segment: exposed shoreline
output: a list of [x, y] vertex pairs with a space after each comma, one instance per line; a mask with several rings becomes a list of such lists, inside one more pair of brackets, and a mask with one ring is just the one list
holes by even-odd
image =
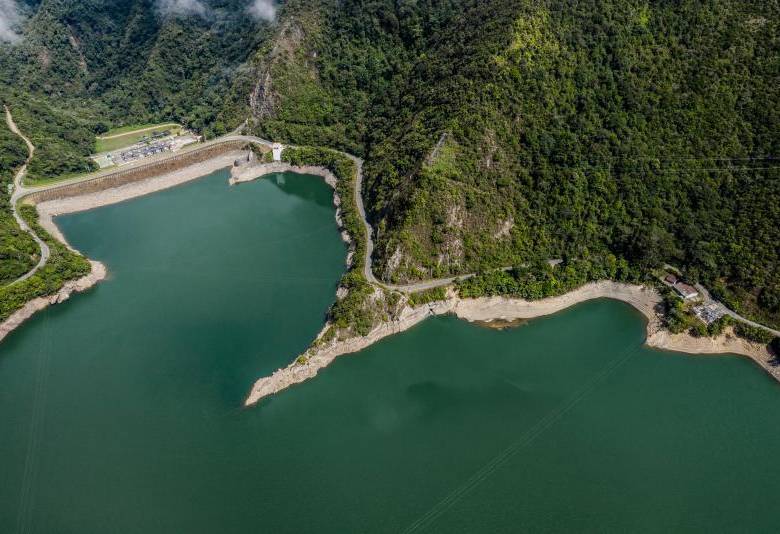
[[[765, 346], [738, 338], [729, 332], [716, 338], [697, 338], [687, 334], [673, 334], [665, 330], [655, 309], [662, 301], [655, 289], [605, 281], [585, 285], [565, 295], [534, 301], [501, 297], [461, 299], [450, 289], [446, 300], [420, 306], [416, 308], [404, 307], [397, 319], [377, 325], [368, 335], [335, 341], [323, 346], [313, 345], [305, 355], [305, 363], [296, 361], [269, 376], [257, 380], [245, 402], [246, 406], [254, 405], [264, 398], [313, 377], [339, 356], [357, 352], [388, 336], [405, 331], [431, 316], [453, 314], [462, 319], [489, 325], [493, 321], [511, 323], [556, 313], [581, 302], [601, 298], [608, 298], [628, 303], [642, 313], [648, 321], [646, 345], [654, 348], [691, 354], [735, 354], [749, 357], [780, 382], [780, 368], [770, 366], [772, 356]], [[180, 169], [123, 185], [81, 195], [46, 201], [37, 204], [40, 224], [56, 239], [70, 246], [53, 220], [55, 216], [83, 211], [121, 202], [170, 188], [202, 177], [222, 168], [231, 167], [230, 185], [252, 181], [269, 174], [288, 172], [320, 176], [333, 188], [336, 219], [345, 241], [350, 242], [350, 237], [344, 230], [340, 214], [341, 200], [335, 190], [337, 179], [327, 168], [312, 166], [295, 166], [284, 163], [258, 163], [233, 168], [234, 160], [242, 158], [243, 152], [233, 151]], [[106, 278], [106, 267], [99, 262], [91, 261], [92, 271], [88, 276], [68, 282], [56, 294], [31, 300], [0, 324], [0, 341], [36, 312], [50, 305], [65, 301], [75, 292], [84, 291]], [[347, 257], [347, 265], [353, 260], [351, 251]]]
[[107, 270], [101, 262], [90, 260], [91, 268], [90, 273], [78, 279], [66, 282], [60, 290], [51, 295], [35, 298], [13, 313], [0, 324], [0, 341], [30, 318], [36, 313], [51, 305], [63, 303], [70, 298], [73, 293], [84, 292], [106, 278]]
[[[232, 166], [236, 158], [243, 154], [239, 152], [232, 152], [167, 173], [108, 189], [76, 196], [41, 202], [36, 205], [39, 216], [39, 223], [51, 236], [72, 249], [62, 233], [53, 220], [55, 216], [78, 212], [117, 203], [163, 190], [200, 178], [220, 169]], [[51, 305], [61, 303], [69, 299], [72, 294], [85, 291], [106, 278], [107, 272], [106, 266], [97, 261], [90, 260], [92, 271], [84, 277], [66, 282], [60, 290], [52, 295], [36, 298], [28, 302], [0, 323], [0, 341], [36, 313]]]
[[289, 172], [300, 174], [316, 175], [322, 177], [328, 185], [335, 189], [337, 181], [336, 176], [326, 168], [314, 166], [296, 166], [281, 162], [275, 162], [273, 163], [256, 163], [231, 169], [231, 176], [229, 183], [233, 185], [250, 182], [267, 175], [271, 174]]
[[[336, 221], [342, 231], [342, 237], [348, 244], [351, 238], [344, 231], [340, 216], [340, 199], [335, 192], [336, 178], [329, 170], [319, 167], [297, 167], [279, 163], [273, 164], [255, 164], [237, 168], [233, 166], [235, 161], [243, 158], [244, 153], [240, 151], [232, 151], [225, 154], [169, 172], [120, 186], [63, 198], [44, 201], [36, 204], [40, 224], [51, 236], [72, 249], [54, 220], [56, 216], [79, 212], [118, 203], [171, 188], [205, 176], [220, 169], [231, 168], [231, 184], [251, 181], [265, 175], [280, 172], [292, 172], [321, 176], [327, 184], [334, 188], [334, 204], [336, 208]], [[75, 292], [83, 292], [105, 279], [107, 274], [107, 268], [102, 263], [90, 260], [92, 271], [84, 277], [67, 282], [58, 292], [48, 296], [33, 299], [0, 323], [0, 341], [37, 312], [51, 305], [66, 301]], [[352, 260], [349, 254], [347, 260]]]
[[495, 320], [509, 322], [554, 314], [579, 303], [594, 299], [607, 298], [628, 303], [644, 315], [648, 322], [646, 343], [649, 347], [691, 354], [735, 354], [749, 357], [774, 378], [780, 382], [780, 368], [769, 365], [773, 358], [765, 346], [747, 341], [728, 333], [715, 338], [697, 338], [687, 334], [672, 334], [664, 329], [655, 308], [663, 301], [657, 291], [651, 288], [608, 281], [601, 281], [587, 284], [569, 293], [536, 301], [500, 297], [461, 299], [450, 291], [446, 300], [424, 305], [414, 308], [406, 306], [396, 320], [380, 324], [365, 336], [336, 341], [321, 347], [315, 346], [304, 354], [305, 363], [296, 360], [288, 366], [278, 370], [270, 376], [259, 379], [253, 386], [245, 402], [245, 406], [255, 405], [264, 398], [316, 376], [321, 369], [331, 364], [338, 356], [357, 352], [388, 336], [405, 331], [432, 316], [451, 314], [470, 322], [488, 323]]
[[[333, 189], [333, 202], [335, 209], [335, 219], [343, 241], [349, 245], [353, 244], [352, 240], [343, 223], [341, 208], [342, 201], [336, 188], [338, 178], [329, 170], [323, 167], [311, 166], [296, 166], [281, 162], [265, 163], [256, 162], [246, 166], [232, 167], [229, 185], [236, 185], [250, 182], [267, 175], [278, 173], [290, 172], [299, 174], [319, 176]], [[350, 267], [353, 260], [354, 252], [351, 246], [345, 261], [347, 267]]]
[[232, 167], [235, 160], [244, 154], [240, 152], [230, 152], [205, 161], [184, 167], [180, 169], [116, 187], [86, 194], [41, 202], [36, 205], [39, 215], [39, 223], [54, 237], [67, 245], [67, 241], [52, 219], [56, 216], [84, 211], [121, 202], [174, 187], [205, 176], [223, 168]]

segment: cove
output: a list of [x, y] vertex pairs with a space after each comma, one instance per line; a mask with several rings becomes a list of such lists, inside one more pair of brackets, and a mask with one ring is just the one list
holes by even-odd
[[529, 531], [652, 532], [770, 532], [776, 529], [770, 511], [780, 487], [775, 466], [780, 443], [779, 387], [751, 362], [735, 357], [691, 357], [643, 348], [644, 319], [628, 305], [599, 299], [504, 332], [489, 330], [448, 317], [432, 319], [355, 355], [342, 357], [316, 377], [246, 411], [239, 406], [254, 379], [289, 363], [318, 333], [344, 267], [345, 250], [333, 219], [332, 192], [319, 178], [285, 173], [231, 188], [224, 170], [192, 183], [116, 205], [57, 219], [73, 246], [108, 266], [111, 278], [89, 292], [39, 314], [0, 344], [0, 532], [157, 533], [184, 532], [506, 532]]

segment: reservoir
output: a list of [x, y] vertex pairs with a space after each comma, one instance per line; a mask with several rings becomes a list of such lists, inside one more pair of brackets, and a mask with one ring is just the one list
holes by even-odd
[[344, 268], [345, 248], [335, 224], [331, 190], [320, 178], [283, 173], [236, 187], [228, 187], [226, 170], [188, 184], [123, 203], [57, 219], [72, 246], [107, 265], [110, 278], [88, 292], [40, 313], [0, 344], [0, 532], [72, 533], [425, 532], [775, 532], [774, 505], [780, 492], [780, 387], [750, 361], [730, 356], [693, 357], [643, 348], [645, 319], [626, 304], [598, 299], [512, 329], [496, 331], [440, 316], [355, 355], [343, 356], [316, 377], [246, 410], [240, 406], [254, 381], [291, 362], [319, 332]]

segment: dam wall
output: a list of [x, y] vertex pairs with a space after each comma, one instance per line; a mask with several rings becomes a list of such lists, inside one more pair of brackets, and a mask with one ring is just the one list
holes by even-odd
[[36, 203], [93, 193], [135, 182], [180, 169], [234, 151], [244, 149], [250, 143], [240, 140], [217, 141], [209, 145], [196, 148], [167, 158], [96, 176], [92, 178], [72, 183], [67, 183], [41, 191], [32, 191], [24, 196], [25, 200]]

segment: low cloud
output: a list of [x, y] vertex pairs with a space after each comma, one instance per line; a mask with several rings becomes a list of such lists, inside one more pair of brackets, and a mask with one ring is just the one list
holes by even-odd
[[199, 0], [157, 0], [157, 8], [160, 13], [164, 15], [181, 15], [188, 16], [193, 15], [204, 16], [207, 10], [206, 6]]
[[257, 19], [263, 20], [271, 22], [275, 19], [276, 13], [276, 6], [273, 0], [254, 0], [248, 8], [248, 12]]
[[19, 7], [14, 0], [0, 0], [0, 41], [13, 43], [19, 40], [21, 36], [17, 33], [16, 29], [21, 21], [22, 17]]

